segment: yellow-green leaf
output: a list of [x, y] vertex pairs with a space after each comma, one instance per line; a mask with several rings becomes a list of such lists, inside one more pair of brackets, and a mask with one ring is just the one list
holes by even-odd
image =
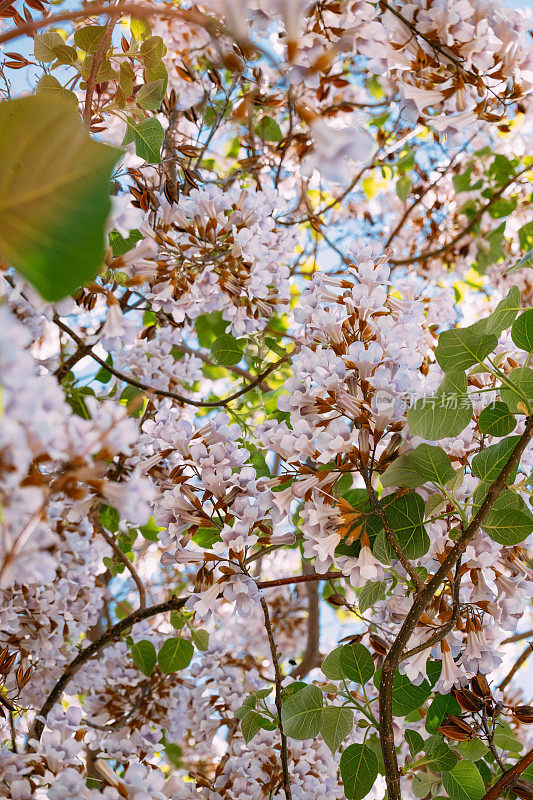
[[103, 261], [105, 224], [110, 210], [109, 183], [113, 167], [120, 154], [118, 150], [91, 140], [70, 102], [62, 97], [32, 96], [0, 104], [0, 162], [5, 166], [0, 175], [0, 256], [31, 282], [46, 300], [55, 301], [69, 294], [96, 275]]

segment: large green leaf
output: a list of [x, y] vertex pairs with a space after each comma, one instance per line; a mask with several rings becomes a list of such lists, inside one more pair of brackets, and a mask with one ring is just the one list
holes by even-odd
[[158, 656], [158, 661], [161, 671], [166, 674], [170, 674], [187, 667], [191, 661], [194, 651], [194, 647], [190, 641], [179, 637], [174, 637], [166, 640], [159, 651]]
[[440, 735], [434, 735], [428, 739], [425, 743], [424, 749], [428, 760], [428, 767], [433, 771], [441, 772], [451, 770], [458, 761], [457, 756], [443, 740]]
[[511, 329], [511, 337], [515, 345], [526, 352], [533, 352], [533, 308], [529, 308], [522, 313], [514, 322]]
[[484, 359], [496, 346], [498, 342], [497, 336], [490, 334], [485, 334], [474, 326], [466, 328], [454, 328], [440, 334], [435, 354], [437, 360], [444, 372], [452, 372], [463, 371]]
[[467, 379], [464, 371], [450, 371], [446, 375], [436, 394], [418, 399], [409, 409], [407, 413], [407, 418], [411, 434], [433, 441], [444, 438], [457, 436], [468, 424], [472, 416], [473, 406], [467, 395]]
[[70, 102], [59, 96], [26, 97], [0, 104], [0, 161], [3, 167], [0, 177], [0, 255], [9, 264], [14, 266], [49, 301], [56, 301], [69, 294], [96, 275], [103, 261], [105, 238], [105, 225], [111, 206], [109, 191], [111, 171], [120, 154], [118, 150], [91, 140]]
[[529, 512], [525, 512], [515, 508], [506, 508], [502, 509], [492, 509], [482, 524], [482, 528], [489, 537], [500, 544], [508, 546], [513, 546], [525, 540], [533, 531], [533, 517]]
[[398, 486], [412, 488], [416, 488], [429, 481], [443, 485], [455, 475], [448, 455], [439, 447], [423, 443], [413, 451], [399, 457], [384, 473], [381, 477], [383, 487]]
[[425, 511], [425, 505], [422, 497], [414, 492], [397, 497], [386, 505], [386, 513], [390, 524], [397, 537], [401, 549], [409, 560], [421, 557], [428, 551], [430, 544], [429, 536], [425, 530], [423, 523]]
[[442, 779], [444, 789], [452, 800], [482, 800], [485, 794], [485, 785], [477, 767], [469, 761], [464, 760], [459, 762], [448, 772], [443, 772]]
[[318, 687], [310, 684], [299, 690], [284, 703], [282, 709], [282, 720], [284, 731], [287, 736], [299, 740], [305, 740], [315, 737], [319, 732], [322, 720], [323, 704], [323, 695]]
[[[473, 457], [472, 462], [472, 471], [473, 475], [489, 483], [496, 479], [509, 459], [518, 442], [521, 437], [515, 435], [507, 437], [496, 444], [489, 446]], [[511, 477], [513, 480], [516, 473], [516, 469]]]
[[378, 774], [378, 761], [376, 755], [370, 747], [362, 744], [352, 744], [343, 751], [340, 761], [340, 769], [345, 795], [348, 800], [362, 800], [372, 789]]
[[[430, 683], [426, 680], [419, 685], [412, 684], [408, 677], [397, 671], [393, 681], [393, 712], [394, 716], [403, 717], [420, 708], [428, 698], [432, 691]], [[379, 669], [375, 674], [373, 680], [375, 687], [379, 688], [381, 673]]]
[[333, 754], [334, 754], [342, 742], [351, 731], [353, 727], [353, 710], [343, 707], [330, 706], [323, 710], [320, 732], [324, 741]]
[[370, 680], [375, 670], [374, 663], [371, 654], [365, 646], [359, 643], [349, 644], [342, 647], [340, 657], [340, 661], [343, 673], [350, 680], [356, 683], [363, 685]]
[[516, 420], [506, 404], [497, 400], [482, 410], [479, 416], [478, 424], [481, 432], [496, 437], [506, 436], [513, 431], [516, 426]]

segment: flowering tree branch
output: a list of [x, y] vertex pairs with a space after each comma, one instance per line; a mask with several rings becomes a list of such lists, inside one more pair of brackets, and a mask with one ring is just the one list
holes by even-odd
[[415, 596], [409, 612], [384, 661], [380, 680], [379, 695], [380, 721], [380, 740], [385, 766], [389, 800], [401, 800], [400, 775], [395, 748], [392, 703], [393, 680], [405, 647], [419, 620], [450, 571], [457, 563], [470, 541], [477, 532], [494, 504], [504, 489], [513, 470], [518, 463], [531, 438], [533, 430], [533, 417], [528, 417], [524, 431], [517, 444], [497, 478], [491, 483], [484, 500], [479, 509], [466, 528], [461, 534], [435, 574]]
[[[290, 355], [285, 355], [266, 369], [251, 382], [242, 389], [225, 398], [215, 401], [198, 401], [184, 396], [179, 393], [167, 390], [158, 389], [121, 372], [96, 354], [90, 346], [85, 353], [116, 377], [130, 385], [157, 396], [171, 398], [181, 403], [204, 408], [219, 408], [227, 405], [258, 386], [283, 363], [290, 359]], [[55, 314], [54, 321], [57, 326], [71, 337], [79, 346], [87, 347], [86, 343]]]

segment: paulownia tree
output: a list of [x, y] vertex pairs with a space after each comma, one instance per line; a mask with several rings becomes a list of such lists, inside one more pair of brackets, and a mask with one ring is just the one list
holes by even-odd
[[532, 692], [522, 668], [532, 650], [528, 602], [531, 588], [533, 373], [531, 141], [533, 54], [523, 14], [488, 0], [206, 0], [196, 6], [186, 2], [2, 0], [0, 92], [0, 795], [18, 800], [161, 800], [372, 800], [533, 798]]

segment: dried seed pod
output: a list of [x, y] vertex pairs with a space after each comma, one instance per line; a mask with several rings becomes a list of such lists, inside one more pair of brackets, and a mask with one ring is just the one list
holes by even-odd
[[523, 706], [518, 706], [514, 707], [513, 712], [514, 716], [521, 722], [527, 724], [533, 723], [533, 706], [525, 705]]
[[446, 715], [441, 725], [439, 726], [438, 731], [447, 737], [459, 741], [464, 741], [473, 738], [474, 734], [473, 728], [460, 717]]
[[471, 679], [471, 688], [474, 694], [481, 698], [486, 698], [491, 696], [490, 687], [486, 679], [482, 674], [479, 673]]
[[514, 793], [522, 800], [533, 800], [533, 783], [521, 778], [516, 779], [511, 788]]
[[374, 650], [380, 655], [386, 656], [388, 650], [388, 646], [385, 640], [375, 634], [371, 634], [369, 638], [370, 643]]
[[475, 712], [481, 710], [482, 706], [481, 700], [471, 691], [465, 688], [463, 689], [457, 689], [455, 688], [451, 690], [453, 695], [463, 710], [471, 712]]

